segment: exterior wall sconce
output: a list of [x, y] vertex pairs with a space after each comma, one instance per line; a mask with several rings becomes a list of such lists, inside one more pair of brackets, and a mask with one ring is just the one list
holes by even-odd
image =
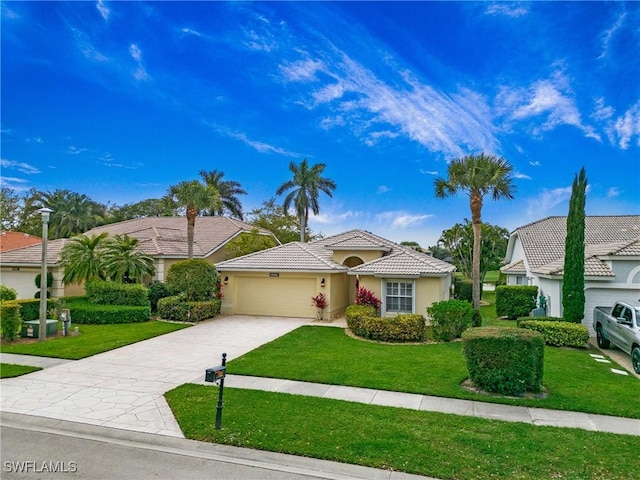
[[320, 285], [323, 289], [325, 286], [325, 278], [322, 278], [320, 284]]
[[230, 277], [226, 276], [224, 278], [224, 283], [225, 285], [228, 284], [229, 280], [229, 278]]

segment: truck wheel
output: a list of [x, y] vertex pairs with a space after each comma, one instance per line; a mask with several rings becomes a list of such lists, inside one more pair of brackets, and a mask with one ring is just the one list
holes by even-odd
[[632, 359], [632, 364], [635, 372], [639, 374], [640, 374], [640, 346], [637, 346], [633, 348], [631, 357]]
[[605, 338], [602, 332], [602, 328], [599, 324], [596, 329], [597, 342], [598, 346], [599, 347], [603, 349], [608, 349], [610, 346], [610, 341]]

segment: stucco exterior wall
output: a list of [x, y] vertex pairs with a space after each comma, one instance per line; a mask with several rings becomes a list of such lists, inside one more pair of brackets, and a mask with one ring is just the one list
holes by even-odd
[[336, 273], [324, 278], [330, 283], [324, 289], [328, 291], [329, 309], [328, 314], [331, 319], [339, 317], [343, 315], [346, 307], [352, 302], [349, 296], [349, 283], [350, 279], [346, 273]]
[[333, 252], [333, 258], [335, 262], [340, 264], [344, 264], [345, 260], [350, 257], [357, 257], [361, 259], [365, 263], [369, 262], [382, 257], [382, 252], [378, 250], [337, 250]]

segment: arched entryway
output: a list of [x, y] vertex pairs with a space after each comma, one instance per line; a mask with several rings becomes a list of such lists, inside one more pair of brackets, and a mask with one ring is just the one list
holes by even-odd
[[[349, 299], [348, 304], [352, 304], [354, 301], [357, 289], [357, 276], [349, 276]], [[344, 260], [343, 265], [352, 268], [365, 263], [360, 257], [354, 256], [350, 256]]]

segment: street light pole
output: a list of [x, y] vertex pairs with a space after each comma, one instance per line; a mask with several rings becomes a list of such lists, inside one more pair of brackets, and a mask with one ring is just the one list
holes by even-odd
[[40, 293], [39, 331], [38, 338], [40, 342], [45, 341], [46, 337], [47, 297], [47, 247], [48, 225], [50, 214], [54, 211], [45, 207], [38, 210], [41, 215], [42, 223], [42, 251], [41, 270]]

